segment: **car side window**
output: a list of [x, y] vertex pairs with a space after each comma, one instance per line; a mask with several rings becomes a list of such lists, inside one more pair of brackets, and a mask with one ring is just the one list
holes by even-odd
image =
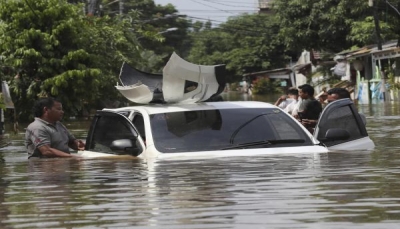
[[325, 137], [327, 130], [333, 128], [337, 128], [347, 130], [350, 134], [350, 138], [346, 140], [325, 141], [325, 144], [327, 147], [358, 139], [366, 136], [361, 130], [360, 124], [357, 120], [355, 116], [359, 114], [354, 114], [352, 109], [350, 105], [346, 105], [338, 108], [326, 115], [327, 116], [320, 120], [319, 128], [317, 139], [323, 141]]
[[131, 125], [127, 120], [122, 117], [118, 115], [114, 115], [110, 116], [105, 115], [103, 116], [99, 116], [96, 122], [96, 126], [94, 127], [90, 146], [89, 145], [89, 150], [100, 152], [118, 154], [124, 154], [119, 151], [114, 149], [111, 144], [117, 140], [130, 140], [133, 149], [129, 152], [133, 152], [135, 154], [140, 154], [142, 150], [140, 146], [137, 141], [137, 136]]
[[275, 131], [277, 135], [277, 139], [282, 139], [280, 140], [287, 139], [302, 139], [307, 138], [304, 134], [294, 122], [290, 122], [285, 116], [281, 115], [271, 115], [273, 116], [269, 116], [270, 120], [271, 126]]
[[142, 115], [140, 114], [135, 114], [133, 118], [132, 122], [138, 131], [140, 136], [141, 136], [144, 141], [146, 136], [145, 129], [144, 120]]

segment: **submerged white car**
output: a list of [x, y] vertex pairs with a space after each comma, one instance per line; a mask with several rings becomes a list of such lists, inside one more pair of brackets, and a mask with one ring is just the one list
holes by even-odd
[[254, 154], [316, 152], [314, 153], [326, 152], [330, 149], [341, 150], [361, 150], [374, 148], [374, 144], [368, 136], [365, 126], [352, 101], [348, 99], [338, 100], [328, 105], [322, 113], [313, 136], [294, 118], [279, 108], [270, 104], [262, 102], [205, 102], [219, 100], [218, 97], [225, 87], [225, 65], [206, 66], [193, 64], [182, 59], [174, 52], [161, 74], [156, 75], [142, 72], [124, 64], [121, 70], [120, 76], [121, 86], [117, 84], [116, 89], [130, 101], [145, 105], [98, 111], [94, 118], [86, 140], [86, 150], [79, 152], [82, 156], [129, 155], [146, 158], [163, 157], [202, 156], [247, 155]]
[[252, 101], [234, 102], [205, 102], [190, 104], [153, 104], [98, 111], [94, 118], [86, 140], [86, 150], [77, 152], [83, 156], [128, 155], [146, 158], [164, 157], [203, 156], [224, 156], [293, 153], [322, 153], [331, 150], [357, 150], [374, 149], [374, 144], [368, 136], [365, 126], [352, 101], [348, 99], [343, 99], [331, 103], [323, 110], [313, 136], [294, 118], [279, 108], [268, 103]]

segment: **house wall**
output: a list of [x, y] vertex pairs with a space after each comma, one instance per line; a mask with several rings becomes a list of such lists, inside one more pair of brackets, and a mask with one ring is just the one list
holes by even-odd
[[299, 86], [307, 83], [307, 77], [300, 73], [296, 73], [295, 77], [296, 79], [296, 83], [295, 87], [298, 87]]

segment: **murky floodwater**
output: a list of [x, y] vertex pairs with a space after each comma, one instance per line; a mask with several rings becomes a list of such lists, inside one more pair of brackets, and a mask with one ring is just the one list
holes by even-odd
[[[12, 137], [13, 145], [0, 150], [0, 228], [124, 228], [153, 226], [167, 228], [361, 228], [398, 228], [400, 223], [400, 131], [399, 104], [395, 103], [364, 106], [359, 106], [359, 110], [366, 114], [368, 131], [377, 146], [375, 150], [368, 152], [339, 152], [323, 154], [281, 155], [269, 155], [250, 158], [243, 157], [221, 158], [203, 160], [151, 161], [124, 159], [96, 159], [79, 161], [62, 159], [28, 160], [22, 146], [22, 134]], [[69, 127], [77, 136], [84, 137], [89, 126], [87, 121], [79, 122], [69, 122]], [[230, 95], [229, 99], [247, 100], [242, 94], [237, 97]], [[272, 101], [276, 98], [264, 98], [256, 100]]]

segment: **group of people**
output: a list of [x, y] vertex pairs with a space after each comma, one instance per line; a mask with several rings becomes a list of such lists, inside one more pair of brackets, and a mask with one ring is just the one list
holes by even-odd
[[325, 92], [321, 93], [317, 100], [314, 96], [315, 91], [313, 87], [307, 83], [296, 88], [289, 88], [287, 95], [280, 96], [274, 104], [293, 116], [297, 119], [312, 133], [318, 121], [319, 116], [326, 104], [339, 99], [350, 98], [350, 94], [348, 90], [344, 88], [333, 88]]

